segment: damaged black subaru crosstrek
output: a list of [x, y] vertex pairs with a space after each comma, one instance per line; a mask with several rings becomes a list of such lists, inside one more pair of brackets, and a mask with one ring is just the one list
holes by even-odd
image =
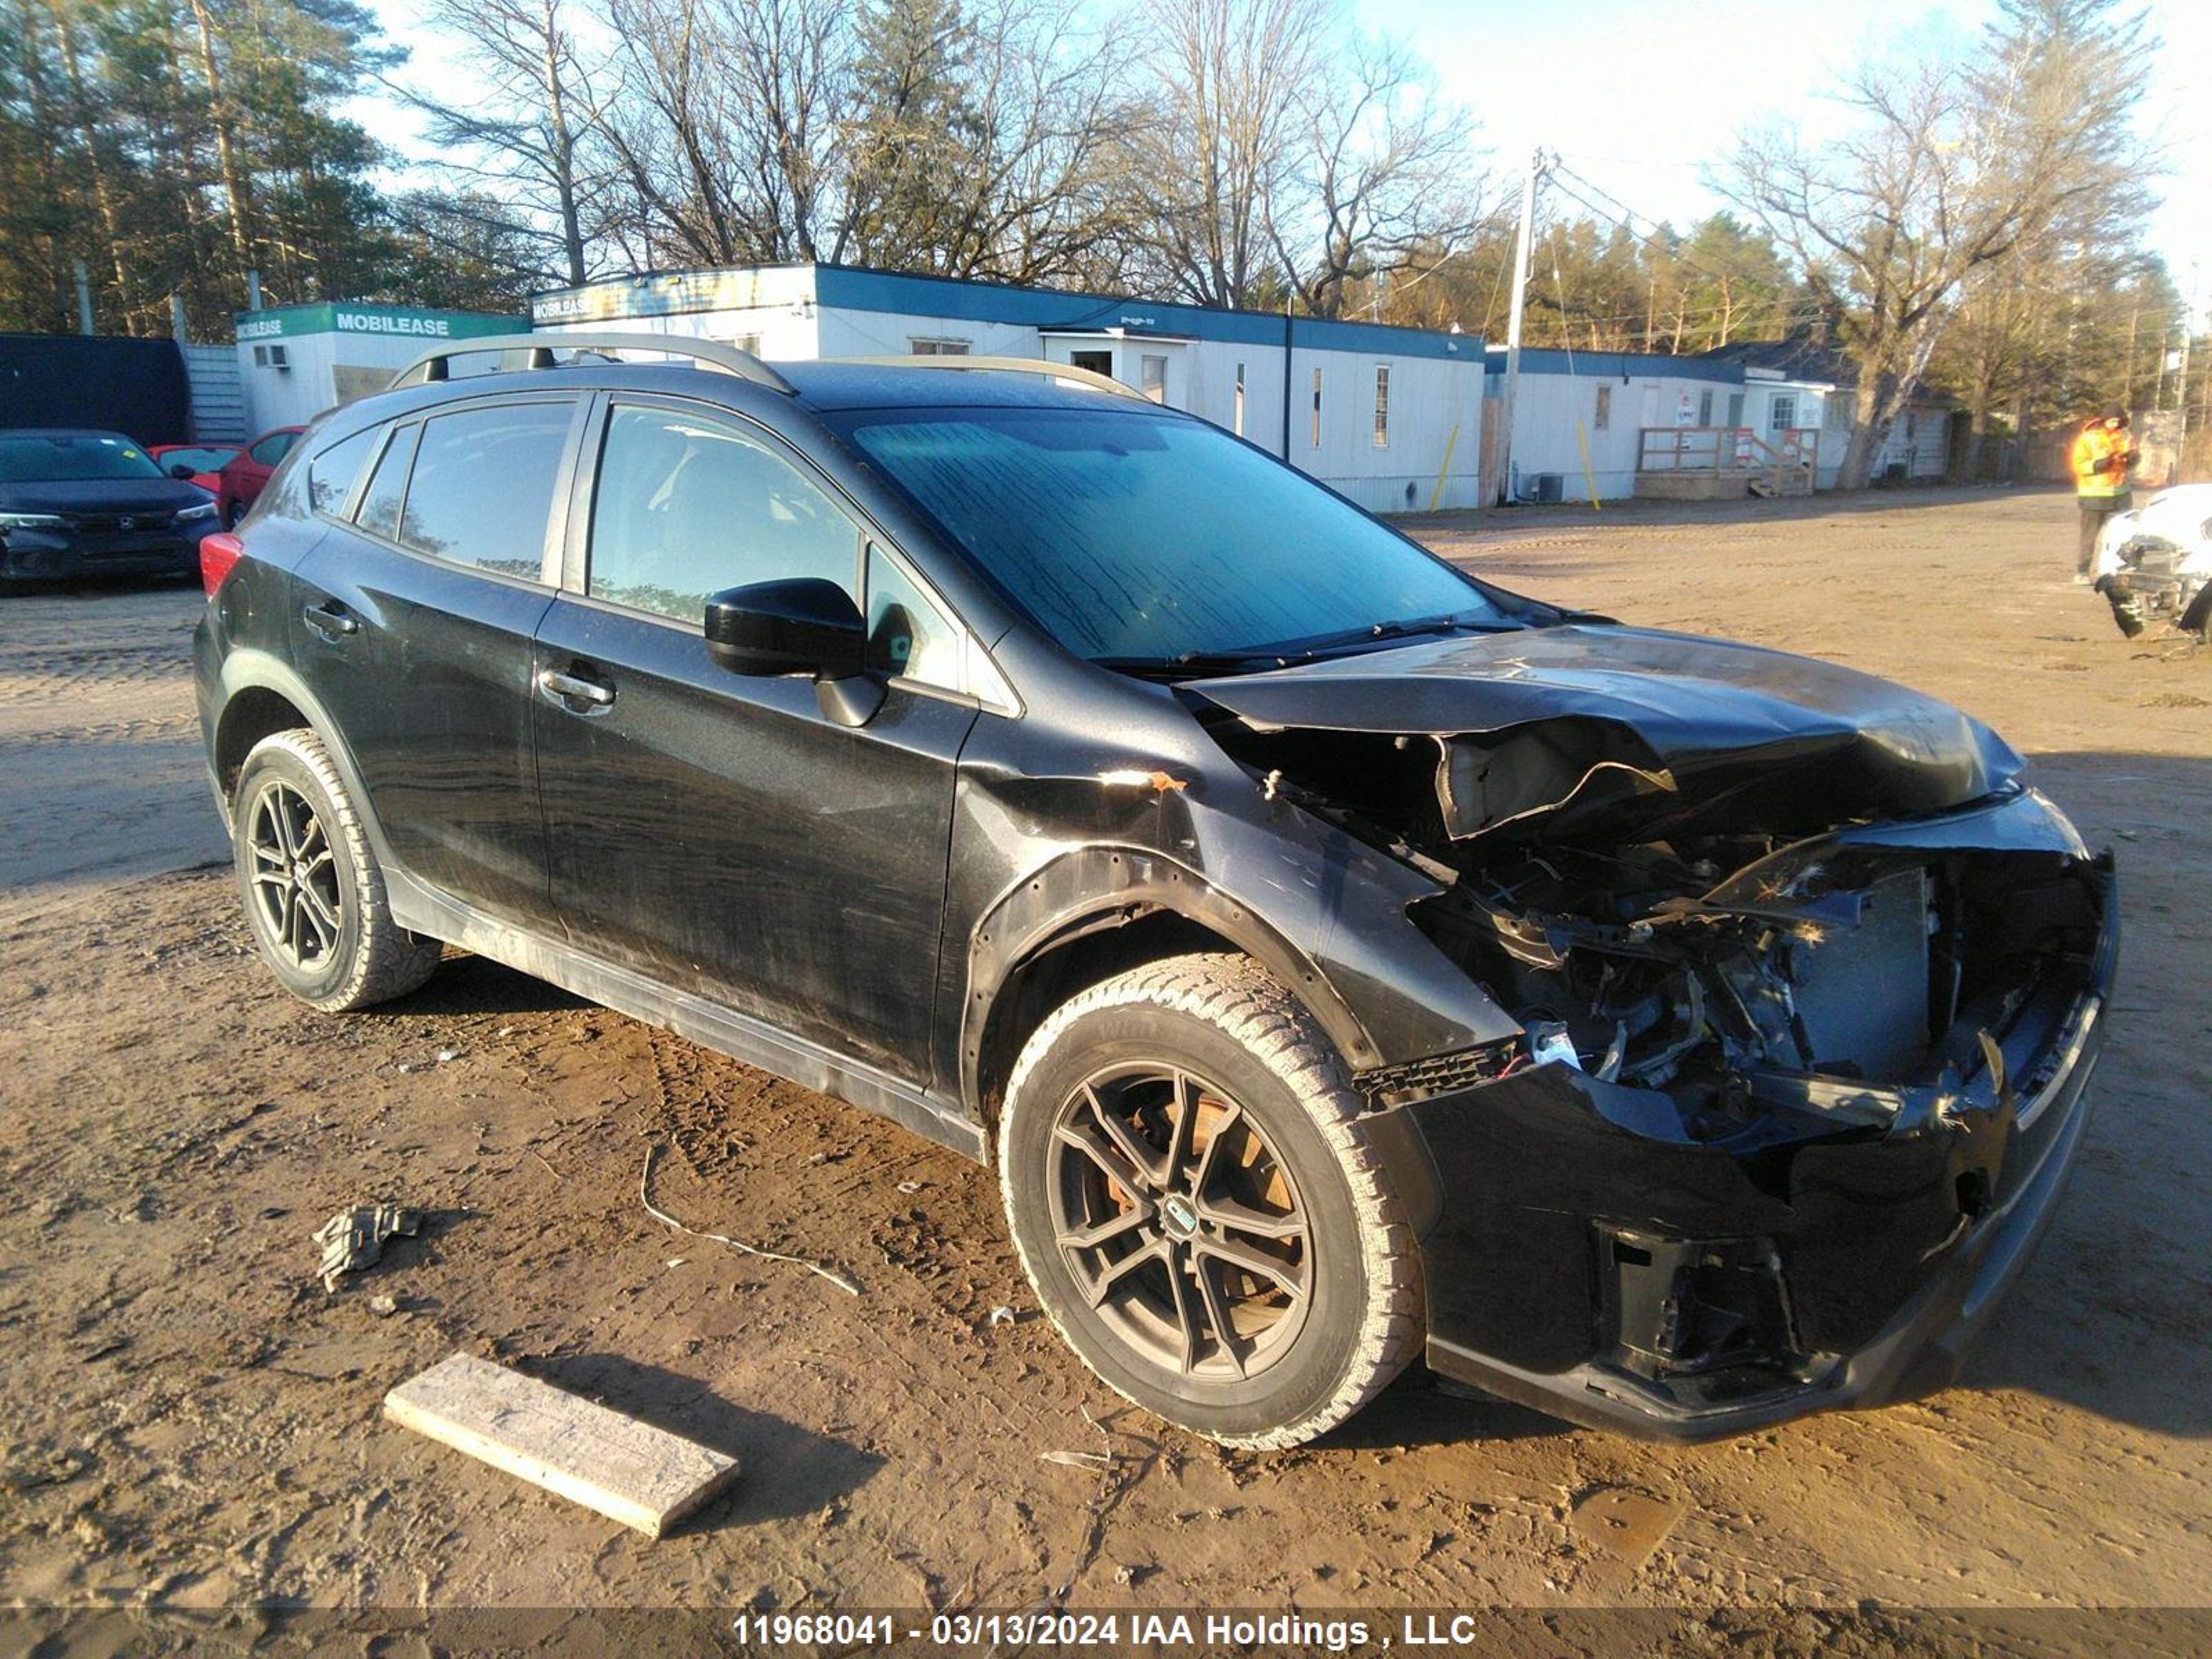
[[[1078, 1354], [1131, 1400], [1223, 1442], [1284, 1447], [1342, 1421], [1410, 1360], [1579, 1422], [1687, 1438], [1938, 1386], [2045, 1224], [2080, 1141], [2116, 951], [2112, 874], [1986, 727], [1936, 702], [1836, 665], [1564, 611], [1477, 581], [1246, 443], [1074, 370], [971, 360], [769, 366], [709, 343], [583, 336], [505, 342], [507, 372], [451, 374], [458, 347], [321, 422], [288, 459], [239, 540], [210, 538], [198, 680], [210, 762], [256, 939], [281, 981], [319, 1009], [355, 1009], [422, 984], [449, 941], [897, 1120], [1000, 1169], [1012, 1233], [1040, 1300]], [[690, 364], [616, 362], [643, 343]]]

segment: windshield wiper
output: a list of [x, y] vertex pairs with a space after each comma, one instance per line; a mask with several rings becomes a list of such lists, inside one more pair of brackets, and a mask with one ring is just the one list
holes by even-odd
[[1391, 620], [1312, 637], [1279, 646], [1191, 652], [1161, 657], [1109, 657], [1091, 659], [1098, 665], [1125, 673], [1168, 677], [1240, 672], [1303, 664], [1370, 642], [1462, 631], [1503, 632], [1521, 631], [1528, 624], [1515, 618], [1457, 613], [1419, 618]]
[[1383, 621], [1301, 641], [1297, 654], [1302, 656], [1366, 642], [1465, 631], [1500, 632], [1519, 631], [1527, 625], [1517, 619], [1495, 616], [1474, 616], [1462, 611], [1425, 617]]
[[1090, 659], [1096, 665], [1127, 674], [1169, 678], [1233, 672], [1282, 666], [1310, 659], [1311, 652], [1304, 651], [1253, 650], [1192, 652], [1162, 657], [1111, 656]]

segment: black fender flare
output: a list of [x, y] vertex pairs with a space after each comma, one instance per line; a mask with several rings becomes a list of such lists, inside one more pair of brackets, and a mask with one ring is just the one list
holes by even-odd
[[981, 1113], [982, 1042], [1001, 991], [1021, 969], [1054, 945], [1164, 911], [1215, 933], [1274, 972], [1309, 1012], [1354, 1070], [1376, 1063], [1376, 1049], [1364, 1024], [1308, 955], [1241, 902], [1223, 892], [1200, 873], [1152, 848], [1103, 843], [1073, 849], [1019, 878], [994, 902], [970, 932], [960, 1028], [961, 1086], [970, 1110]]
[[215, 727], [209, 734], [209, 767], [219, 787], [222, 781], [216, 772], [222, 727], [240, 693], [264, 690], [283, 698], [299, 710], [323, 744], [347, 789], [379, 864], [388, 872], [399, 867], [392, 857], [356, 761], [342, 731], [324, 704], [295, 670], [270, 652], [239, 647], [225, 655], [221, 666], [222, 705], [214, 712]]

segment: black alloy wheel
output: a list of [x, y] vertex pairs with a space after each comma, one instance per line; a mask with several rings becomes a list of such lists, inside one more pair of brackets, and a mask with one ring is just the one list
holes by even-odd
[[1310, 1303], [1311, 1247], [1306, 1214], [1291, 1172], [1255, 1120], [1220, 1088], [1165, 1061], [1120, 1065], [1088, 1078], [1061, 1106], [1053, 1132], [1050, 1189], [1055, 1242], [1091, 1308], [1133, 1349], [1164, 1369], [1194, 1378], [1246, 1378], [1264, 1370], [1294, 1343]]

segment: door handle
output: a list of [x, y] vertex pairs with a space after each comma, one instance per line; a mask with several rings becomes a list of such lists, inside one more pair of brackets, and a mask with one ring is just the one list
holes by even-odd
[[582, 702], [600, 709], [611, 705], [617, 694], [612, 687], [594, 680], [563, 672], [545, 669], [538, 675], [538, 683], [542, 691], [555, 700], [565, 703]]
[[332, 602], [310, 605], [302, 611], [303, 620], [310, 629], [327, 642], [336, 643], [343, 637], [357, 634], [360, 625], [358, 620], [346, 612], [343, 607]]

